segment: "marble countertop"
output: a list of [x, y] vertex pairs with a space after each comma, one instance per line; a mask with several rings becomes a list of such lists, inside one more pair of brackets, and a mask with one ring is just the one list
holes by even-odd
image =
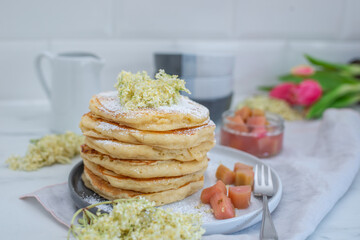
[[[35, 199], [21, 200], [18, 198], [23, 194], [31, 192], [48, 185], [59, 183], [67, 181], [68, 175], [71, 169], [80, 159], [78, 158], [68, 165], [59, 165], [51, 167], [47, 167], [34, 172], [10, 171], [4, 161], [11, 155], [16, 154], [23, 155], [25, 152], [30, 139], [38, 138], [49, 133], [48, 124], [48, 117], [50, 110], [49, 103], [40, 101], [28, 102], [22, 101], [0, 101], [0, 159], [0, 189], [1, 193], [0, 208], [0, 224], [2, 231], [2, 235], [1, 239], [50, 239], [65, 239], [67, 235], [67, 229], [61, 224], [56, 221]], [[341, 198], [335, 206], [325, 217], [315, 231], [308, 239], [312, 240], [319, 239], [360, 239], [360, 223], [359, 219], [360, 211], [360, 174], [358, 173], [352, 185], [345, 195]]]

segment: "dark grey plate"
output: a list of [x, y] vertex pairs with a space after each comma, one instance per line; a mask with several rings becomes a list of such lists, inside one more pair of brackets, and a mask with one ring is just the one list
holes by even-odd
[[[74, 166], [69, 175], [68, 181], [68, 185], [70, 190], [71, 197], [78, 208], [83, 208], [95, 203], [107, 201], [106, 199], [100, 196], [96, 193], [86, 187], [83, 182], [81, 178], [82, 172], [83, 174], [84, 165], [82, 161], [80, 162]], [[107, 211], [109, 207], [107, 205], [106, 209], [101, 207], [101, 211], [109, 212]], [[93, 211], [91, 212], [96, 212], [98, 208], [94, 208], [89, 210]]]

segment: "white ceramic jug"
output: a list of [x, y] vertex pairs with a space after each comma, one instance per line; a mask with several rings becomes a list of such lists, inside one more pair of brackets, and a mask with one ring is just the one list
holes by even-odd
[[[82, 52], [72, 52], [57, 54], [46, 52], [39, 54], [35, 61], [35, 66], [38, 77], [51, 103], [50, 129], [56, 133], [62, 133], [68, 130], [80, 133], [79, 124], [82, 115], [87, 112], [90, 98], [100, 90], [100, 72], [104, 64], [103, 60], [94, 54]], [[46, 81], [44, 75], [42, 67], [42, 63], [45, 59], [50, 62], [51, 70], [51, 82]]]

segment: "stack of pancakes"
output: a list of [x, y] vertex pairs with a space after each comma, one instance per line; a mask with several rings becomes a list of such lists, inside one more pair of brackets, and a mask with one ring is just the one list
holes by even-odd
[[82, 178], [86, 186], [107, 199], [130, 198], [141, 196], [160, 205], [180, 200], [194, 193], [202, 188], [204, 180], [203, 176], [208, 164], [207, 152], [215, 145], [214, 134], [215, 125], [209, 118], [209, 112], [207, 108], [182, 96], [178, 104], [171, 106], [165, 106], [154, 108], [125, 109], [120, 103], [116, 91], [97, 94], [90, 101], [90, 112], [83, 116], [80, 123], [80, 127], [85, 137], [85, 143], [82, 147], [81, 155], [85, 166]]

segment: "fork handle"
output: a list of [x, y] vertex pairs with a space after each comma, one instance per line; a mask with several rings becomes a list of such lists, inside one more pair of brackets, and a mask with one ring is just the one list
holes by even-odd
[[272, 220], [268, 206], [268, 199], [266, 195], [263, 195], [263, 209], [262, 222], [260, 236], [260, 240], [266, 239], [273, 240], [278, 240], [278, 236]]

